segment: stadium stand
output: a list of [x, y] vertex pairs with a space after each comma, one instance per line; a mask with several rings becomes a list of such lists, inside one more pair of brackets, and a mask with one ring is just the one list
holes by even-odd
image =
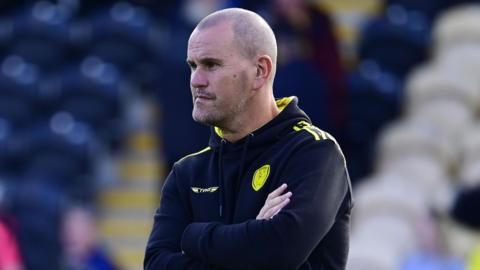
[[[434, 53], [429, 61], [410, 71], [406, 77], [402, 113], [396, 121], [381, 131], [377, 145], [375, 170], [371, 176], [357, 187], [357, 209], [353, 227], [352, 254], [348, 269], [359, 269], [358, 265], [388, 269], [475, 269], [473, 263], [475, 255], [474, 249], [479, 240], [478, 225], [475, 220], [475, 191], [478, 187], [479, 174], [475, 174], [478, 163], [467, 157], [473, 155], [478, 135], [475, 128], [478, 124], [479, 92], [478, 78], [473, 71], [478, 65], [478, 57], [475, 53], [480, 43], [475, 42], [475, 21], [478, 17], [478, 5], [452, 7], [443, 13], [438, 10], [427, 15], [433, 19], [432, 49]], [[367, 232], [362, 231], [363, 226], [386, 215], [396, 215], [401, 221], [383, 224], [383, 230], [377, 229], [373, 238]], [[402, 233], [402, 229], [395, 227], [404, 224], [403, 230], [412, 230], [417, 237], [402, 236], [410, 246], [405, 249], [405, 241], [392, 239], [392, 234]], [[375, 259], [371, 253], [365, 251], [366, 247], [379, 251], [384, 249], [395, 250], [399, 252], [384, 252], [389, 259]], [[387, 232], [389, 227], [396, 233]]]
[[90, 205], [98, 214], [99, 241], [120, 269], [142, 269], [142, 262], [153, 211], [158, 206], [161, 183], [170, 166], [181, 157], [204, 147], [210, 130], [191, 121], [191, 104], [185, 55], [188, 37], [197, 20], [217, 8], [241, 6], [256, 10], [267, 18], [278, 35], [281, 59], [276, 84], [277, 95], [300, 95], [300, 104], [312, 117], [317, 125], [335, 135], [344, 149], [354, 186], [355, 202], [348, 270], [479, 269], [480, 241], [478, 214], [478, 190], [480, 186], [480, 80], [478, 74], [480, 67], [479, 1], [343, 0], [290, 1], [302, 7], [311, 25], [305, 29], [291, 22], [300, 19], [279, 10], [286, 1], [214, 0], [152, 1], [138, 0], [81, 1], [77, 0], [0, 1], [0, 209], [7, 211], [14, 221], [11, 226], [18, 240], [25, 269], [62, 269], [66, 260], [59, 233], [70, 205]]

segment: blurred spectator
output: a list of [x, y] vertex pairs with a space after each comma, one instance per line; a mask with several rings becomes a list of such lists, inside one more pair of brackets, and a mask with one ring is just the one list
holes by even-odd
[[[351, 137], [358, 138], [351, 135], [347, 128], [351, 125], [352, 117], [351, 110], [353, 105], [350, 94], [347, 90], [347, 83], [334, 30], [334, 26], [330, 16], [313, 1], [293, 0], [275, 0], [273, 1], [258, 1], [255, 6], [252, 1], [244, 1], [248, 6], [258, 8], [263, 15], [272, 26], [276, 36], [278, 45], [278, 59], [277, 74], [274, 84], [274, 93], [276, 97], [281, 97], [294, 95], [298, 97], [300, 105], [308, 114], [314, 124], [334, 135], [342, 145], [344, 153], [350, 161], [349, 171], [353, 181], [364, 175], [363, 171], [367, 171], [369, 166], [365, 164], [369, 159], [364, 157], [368, 154], [357, 150]], [[357, 161], [359, 155], [363, 156]]]
[[457, 221], [470, 227], [480, 231], [480, 215], [477, 213], [480, 208], [480, 185], [476, 186], [477, 187], [466, 188], [459, 192], [453, 206], [452, 211], [452, 215]]
[[41, 179], [13, 178], [17, 181], [7, 191], [8, 202], [7, 207], [8, 212], [12, 215], [15, 220], [15, 226], [21, 253], [25, 268], [30, 270], [43, 269], [55, 270], [60, 268], [58, 261], [60, 253], [60, 247], [58, 239], [59, 221], [59, 215], [61, 206], [64, 202], [64, 197], [62, 193], [45, 183]]
[[[398, 192], [413, 202], [413, 193], [423, 188], [432, 200], [444, 181], [431, 172], [437, 167], [424, 159], [427, 147], [446, 134], [453, 133], [450, 145], [454, 154], [459, 143], [464, 145], [466, 159], [451, 157], [460, 167], [439, 164], [457, 180], [450, 185], [463, 187], [457, 194], [450, 213], [455, 222], [478, 231], [480, 227], [480, 197], [477, 134], [456, 127], [465, 122], [455, 116], [471, 110], [478, 125], [478, 85], [463, 87], [471, 76], [476, 81], [478, 70], [478, 6], [466, 5], [450, 12], [446, 8], [474, 0], [385, 0], [384, 14], [371, 21], [359, 34], [359, 64], [346, 83], [331, 19], [319, 7], [322, 2], [331, 2], [344, 9], [334, 15], [350, 21], [358, 21], [351, 9], [365, 5], [347, 1], [267, 0], [115, 0], [93, 1], [68, 0], [48, 1], [17, 0], [0, 2], [0, 175], [9, 177], [8, 181], [14, 186], [8, 210], [15, 222], [0, 212], [0, 270], [31, 269], [58, 269], [73, 270], [117, 269], [101, 246], [96, 235], [95, 218], [90, 209], [75, 206], [64, 213], [63, 220], [59, 218], [64, 200], [80, 199], [89, 203], [97, 193], [92, 167], [108, 155], [104, 149], [115, 150], [124, 140], [123, 115], [137, 91], [146, 99], [155, 94], [160, 105], [161, 147], [169, 166], [185, 155], [204, 148], [210, 129], [192, 121], [188, 68], [185, 62], [188, 37], [198, 20], [214, 10], [234, 6], [260, 11], [274, 27], [279, 46], [278, 74], [275, 84], [275, 96], [296, 95], [316, 125], [329, 131], [340, 140], [349, 163], [350, 176], [355, 180], [369, 173], [376, 155], [384, 162], [389, 161], [373, 151], [378, 132], [405, 108], [405, 112], [447, 128], [423, 143], [401, 146], [396, 140], [395, 149], [408, 151], [411, 158], [403, 160], [397, 170], [402, 172], [402, 183], [411, 184], [412, 192]], [[400, 259], [402, 270], [459, 269], [480, 270], [480, 242], [469, 254], [467, 266], [448, 254], [448, 233], [442, 234], [438, 228], [441, 221], [429, 216], [417, 224], [419, 246]], [[428, 59], [445, 61], [446, 74], [434, 72], [421, 77], [419, 92], [409, 92], [412, 68]], [[381, 248], [370, 237], [364, 250], [372, 251], [374, 257], [382, 261]], [[467, 105], [458, 113], [451, 112], [461, 101]], [[140, 88], [126, 91], [126, 82]], [[436, 18], [437, 22], [430, 41], [430, 30]], [[470, 139], [458, 138], [457, 134], [469, 134]], [[412, 93], [421, 103], [411, 102]], [[59, 237], [64, 245], [62, 258]], [[375, 269], [356, 265], [359, 269]], [[440, 152], [433, 157], [443, 158]], [[401, 98], [406, 92], [407, 102]]]
[[[276, 96], [296, 94], [302, 106], [316, 125], [337, 135], [337, 131], [345, 126], [347, 114], [347, 99], [344, 73], [341, 63], [338, 46], [333, 30], [333, 25], [328, 15], [316, 5], [308, 1], [298, 0], [276, 0], [270, 2], [270, 6], [267, 7], [271, 14], [269, 19], [278, 41], [279, 53], [278, 74], [293, 64], [297, 66], [294, 69], [305, 68], [306, 72], [295, 74], [288, 70], [286, 77], [295, 82], [294, 84], [278, 80], [275, 86]], [[289, 89], [294, 86], [298, 89]], [[286, 76], [276, 76], [281, 78]]]
[[0, 193], [0, 270], [20, 270], [24, 269], [22, 259], [20, 254], [18, 245], [16, 237], [10, 225], [10, 219], [7, 214], [3, 212], [2, 205], [2, 196]]
[[16, 270], [23, 269], [17, 243], [15, 238], [12, 232], [8, 228], [4, 222], [0, 221], [0, 269], [5, 270]]
[[20, 254], [18, 249], [18, 245], [15, 237], [4, 222], [0, 221], [0, 269], [5, 270], [18, 270], [23, 269]]
[[417, 228], [417, 238], [418, 242], [417, 249], [406, 258], [402, 270], [461, 270], [465, 269], [465, 265], [461, 259], [450, 256], [444, 248], [444, 244], [442, 240], [444, 240], [439, 227], [440, 221], [432, 216], [428, 216], [419, 220]]
[[469, 261], [468, 268], [468, 270], [480, 270], [480, 244], [472, 253], [471, 257]]
[[67, 270], [113, 270], [118, 269], [113, 262], [108, 256], [106, 252], [100, 245], [97, 235], [95, 223], [95, 219], [92, 212], [87, 208], [76, 206], [65, 211], [62, 221], [61, 240], [63, 247], [64, 259], [63, 257], [62, 269]]

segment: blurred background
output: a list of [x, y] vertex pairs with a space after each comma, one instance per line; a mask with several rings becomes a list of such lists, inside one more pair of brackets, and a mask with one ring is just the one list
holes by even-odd
[[270, 0], [96, 1], [86, 0], [32, 1], [0, 1], [0, 270], [39, 269], [142, 269], [144, 251], [164, 177], [174, 162], [185, 155], [203, 149], [208, 141], [209, 129], [192, 121], [188, 67], [185, 63], [187, 40], [196, 23], [207, 14], [225, 7], [242, 7], [256, 11], [268, 21], [276, 33], [279, 47], [279, 65], [274, 90], [277, 97], [296, 95], [315, 124], [335, 136], [343, 148], [354, 187], [356, 205], [353, 217], [349, 270], [480, 269], [480, 1], [444, 0]]

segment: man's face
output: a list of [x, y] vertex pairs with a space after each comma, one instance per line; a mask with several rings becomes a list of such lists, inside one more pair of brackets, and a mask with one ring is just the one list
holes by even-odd
[[221, 23], [201, 30], [196, 29], [192, 34], [188, 44], [187, 61], [191, 69], [190, 85], [193, 99], [193, 110], [192, 115], [195, 121], [206, 124], [220, 127], [221, 128], [229, 125], [239, 115], [246, 109], [246, 105], [251, 95], [250, 92], [255, 73], [255, 66], [252, 60], [248, 59], [242, 55], [240, 50], [234, 43], [233, 33], [228, 23]]

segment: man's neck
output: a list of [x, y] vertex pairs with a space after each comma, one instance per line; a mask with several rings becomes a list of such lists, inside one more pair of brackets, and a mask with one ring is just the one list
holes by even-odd
[[235, 142], [241, 139], [263, 126], [277, 116], [281, 112], [276, 105], [275, 101], [272, 96], [272, 99], [268, 101], [268, 106], [263, 105], [252, 104], [251, 108], [260, 108], [260, 110], [249, 110], [230, 124], [231, 128], [227, 127], [225, 128], [221, 128], [222, 132], [222, 137], [226, 140], [230, 142]]

